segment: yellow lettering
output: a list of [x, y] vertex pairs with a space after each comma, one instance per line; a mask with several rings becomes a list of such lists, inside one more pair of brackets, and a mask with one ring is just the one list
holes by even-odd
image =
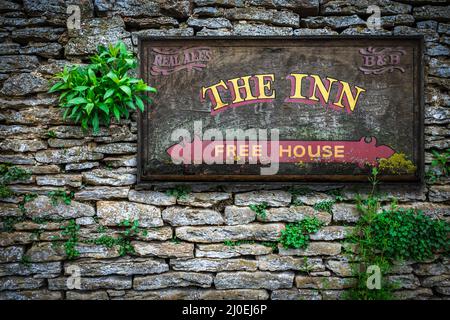
[[305, 97], [301, 95], [302, 83], [302, 79], [309, 75], [305, 74], [301, 74], [291, 73], [290, 76], [294, 78], [294, 82], [292, 85], [294, 89], [293, 93], [290, 97], [290, 99], [305, 99]]
[[278, 147], [280, 148], [279, 151], [279, 156], [282, 157], [283, 155], [283, 153], [287, 153], [287, 156], [290, 157], [291, 157], [292, 153], [292, 150], [290, 145], [288, 145], [286, 149], [283, 149], [283, 146], [281, 145]]
[[[232, 89], [234, 94], [234, 100], [231, 102], [234, 104], [245, 101], [254, 100], [257, 98], [253, 96], [251, 90], [249, 80], [252, 76], [243, 76], [245, 77], [231, 79], [227, 81], [232, 85]], [[245, 97], [244, 99], [241, 95], [240, 89], [244, 89], [245, 91]], [[241, 85], [237, 84], [239, 80], [241, 80], [243, 84]]]
[[342, 91], [340, 97], [336, 103], [333, 104], [339, 107], [344, 108], [344, 106], [342, 103], [344, 96], [345, 95], [347, 99], [349, 106], [348, 106], [352, 112], [353, 111], [356, 105], [358, 99], [361, 92], [365, 92], [366, 90], [357, 86], [355, 86], [356, 90], [356, 94], [354, 98], [350, 86], [347, 82], [340, 81], [342, 85]]
[[[274, 80], [274, 75], [272, 74], [262, 74], [258, 75], [254, 75], [257, 80], [259, 90], [259, 94], [258, 99], [271, 99], [275, 98], [275, 92], [272, 88], [272, 83]], [[266, 95], [266, 89], [269, 91], [268, 95]]]
[[318, 97], [316, 96], [317, 92], [317, 88], [319, 91], [323, 98], [325, 103], [327, 103], [329, 99], [329, 97], [331, 90], [332, 85], [337, 79], [327, 77], [326, 79], [328, 80], [329, 84], [328, 89], [326, 89], [324, 84], [321, 79], [318, 75], [311, 75], [311, 77], [315, 80], [314, 83], [314, 88], [312, 96], [309, 98], [310, 100], [319, 101]]
[[212, 97], [213, 109], [216, 110], [224, 107], [228, 105], [221, 99], [219, 92], [219, 87], [224, 87], [222, 88], [227, 89], [227, 87], [224, 81], [222, 79], [220, 82], [214, 85], [207, 87], [202, 87], [202, 99], [205, 99], [207, 91], [210, 90]]
[[344, 156], [344, 146], [335, 146], [335, 158], [343, 158]]

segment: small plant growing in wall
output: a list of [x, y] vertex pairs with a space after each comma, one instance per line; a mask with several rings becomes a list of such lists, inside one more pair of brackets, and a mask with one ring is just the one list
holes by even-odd
[[387, 209], [381, 210], [381, 201], [376, 192], [379, 182], [377, 178], [378, 170], [373, 167], [369, 181], [372, 186], [372, 191], [365, 200], [357, 197], [357, 208], [360, 212], [361, 216], [356, 225], [354, 232], [349, 241], [357, 246], [357, 260], [361, 262], [353, 271], [354, 275], [357, 280], [356, 286], [347, 291], [345, 298], [354, 300], [393, 299], [396, 285], [388, 282], [382, 277], [380, 289], [371, 289], [368, 285], [368, 268], [372, 266], [378, 267], [382, 276], [387, 274], [395, 261], [410, 260], [420, 262], [430, 258], [434, 253], [442, 251], [448, 253], [450, 246], [449, 234], [450, 226], [448, 222], [428, 217], [420, 211], [399, 208], [395, 202]]
[[[124, 256], [128, 254], [134, 254], [135, 250], [131, 242], [135, 238], [140, 235], [147, 236], [147, 230], [140, 228], [138, 220], [133, 220], [125, 219], [120, 222], [119, 225], [123, 230], [119, 233], [117, 237], [113, 237], [108, 235], [103, 235], [93, 241], [94, 244], [107, 246], [105, 247], [111, 248], [118, 245], [119, 255]], [[103, 229], [102, 233], [106, 231]]]
[[58, 203], [63, 203], [66, 205], [70, 205], [72, 200], [74, 196], [74, 192], [72, 191], [58, 190], [54, 191], [50, 191], [48, 194], [51, 200], [51, 204], [54, 206], [58, 205]]
[[80, 123], [83, 129], [93, 128], [94, 133], [99, 131], [100, 123], [109, 126], [111, 117], [115, 117], [119, 122], [121, 118], [128, 118], [131, 111], [138, 109], [144, 112], [144, 101], [153, 102], [146, 94], [147, 92], [156, 93], [156, 89], [146, 84], [142, 80], [130, 76], [129, 71], [137, 67], [137, 62], [132, 52], [128, 51], [124, 43], [120, 42], [107, 47], [99, 46], [98, 53], [91, 58], [91, 63], [86, 66], [76, 66], [69, 69], [65, 68], [62, 72], [56, 75], [57, 82], [50, 88], [49, 93], [59, 93], [59, 106], [64, 109], [64, 119], [69, 118], [76, 123]]
[[313, 207], [315, 210], [322, 211], [330, 213], [332, 213], [332, 209], [335, 202], [334, 200], [324, 200], [317, 202]]
[[443, 177], [448, 177], [450, 173], [450, 149], [441, 152], [432, 149], [433, 158], [431, 164], [431, 168], [427, 171], [426, 176], [428, 183], [434, 183], [438, 181]]
[[310, 234], [316, 233], [323, 226], [323, 222], [314, 217], [311, 218], [306, 218], [298, 222], [294, 223], [287, 224], [284, 230], [281, 231], [281, 236], [279, 242], [286, 248], [302, 249], [307, 248], [310, 240]]
[[76, 222], [74, 219], [70, 220], [68, 224], [62, 228], [61, 236], [63, 237], [67, 237], [67, 239], [64, 245], [65, 252], [69, 260], [77, 258], [80, 254], [76, 247], [78, 244], [78, 233], [80, 229], [80, 227]]
[[28, 179], [32, 175], [28, 171], [18, 167], [11, 165], [7, 163], [0, 163], [0, 198], [6, 198], [12, 196], [13, 194], [12, 190], [8, 186], [11, 182], [16, 181], [20, 181]]
[[260, 204], [252, 204], [248, 207], [257, 214], [255, 215], [263, 220], [266, 219], [267, 213], [266, 208], [267, 210], [268, 204], [265, 202], [264, 202]]
[[177, 186], [174, 186], [176, 187], [167, 190], [166, 193], [169, 196], [173, 196], [177, 199], [183, 200], [186, 199], [189, 194], [191, 190], [189, 186], [181, 185]]

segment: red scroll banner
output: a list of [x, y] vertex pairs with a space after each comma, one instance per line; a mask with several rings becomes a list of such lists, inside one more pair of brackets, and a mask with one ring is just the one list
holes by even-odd
[[270, 162], [277, 163], [354, 163], [361, 167], [367, 164], [375, 166], [380, 158], [388, 158], [393, 155], [395, 151], [388, 146], [384, 145], [376, 146], [376, 137], [368, 138], [364, 137], [356, 141], [298, 141], [294, 140], [276, 141], [221, 141], [201, 140], [197, 138], [192, 142], [181, 142], [168, 148], [167, 153], [171, 156], [173, 163], [196, 164], [231, 163], [228, 161], [238, 161], [241, 163], [266, 163]]

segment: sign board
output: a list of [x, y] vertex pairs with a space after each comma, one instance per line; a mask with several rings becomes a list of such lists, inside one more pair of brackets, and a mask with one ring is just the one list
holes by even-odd
[[148, 95], [154, 100], [139, 117], [139, 153], [138, 158], [139, 182], [171, 181], [366, 181], [372, 166], [378, 166], [381, 180], [419, 182], [423, 174], [422, 37], [319, 37], [285, 38], [162, 38], [140, 39], [140, 76], [159, 91], [156, 95]]

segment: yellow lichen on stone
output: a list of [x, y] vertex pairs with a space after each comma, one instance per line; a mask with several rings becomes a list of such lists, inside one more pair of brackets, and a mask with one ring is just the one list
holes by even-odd
[[384, 173], [393, 174], [411, 174], [415, 172], [417, 168], [412, 161], [407, 159], [405, 153], [394, 153], [390, 158], [384, 159], [380, 159], [378, 169], [379, 167], [380, 172]]

